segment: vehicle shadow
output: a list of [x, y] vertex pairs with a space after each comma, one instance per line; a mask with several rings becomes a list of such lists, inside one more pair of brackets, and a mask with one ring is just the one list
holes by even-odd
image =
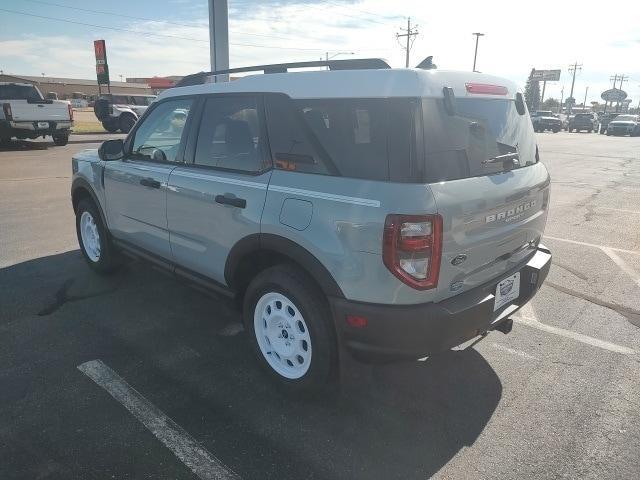
[[[59, 472], [71, 479], [78, 458], [94, 458], [87, 453], [104, 449], [104, 431], [117, 438], [128, 434], [118, 426], [124, 419], [135, 426], [136, 421], [116, 408], [113, 421], [90, 426], [95, 436], [74, 431], [79, 409], [92, 417], [90, 402], [78, 392], [100, 390], [74, 368], [87, 360], [101, 359], [243, 478], [425, 479], [435, 474], [465, 447], [472, 445], [482, 432], [502, 399], [502, 383], [488, 362], [474, 349], [447, 352], [424, 361], [379, 365], [351, 364], [353, 381], [339, 392], [301, 398], [284, 393], [257, 363], [249, 347], [247, 334], [226, 327], [240, 323], [240, 315], [227, 300], [205, 295], [138, 262], [129, 263], [113, 276], [101, 278], [88, 268], [77, 250], [0, 269], [0, 329], [6, 333], [7, 364], [0, 368], [10, 386], [15, 372], [31, 371], [39, 389], [23, 392], [16, 398], [7, 390], [2, 403], [7, 412], [33, 406], [34, 424], [45, 426], [54, 416], [60, 424], [70, 452], [49, 450], [44, 443], [38, 453], [39, 460], [69, 466]], [[9, 430], [23, 436], [18, 444], [29, 444], [33, 432], [22, 428], [17, 415]], [[91, 463], [119, 462], [113, 454]], [[16, 364], [22, 360], [29, 368]], [[108, 405], [115, 401], [105, 396]]]
[[[17, 151], [47, 150], [49, 148], [64, 148], [56, 146], [55, 145], [52, 140], [17, 140], [13, 139], [6, 143], [0, 143], [0, 152]], [[117, 138], [125, 138], [125, 135], [119, 134], [113, 134], [105, 132], [103, 133], [76, 135], [68, 141], [68, 145], [77, 144], [99, 144], [107, 140]]]

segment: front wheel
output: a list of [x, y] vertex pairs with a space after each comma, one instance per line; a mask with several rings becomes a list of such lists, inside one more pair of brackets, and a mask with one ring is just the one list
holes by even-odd
[[277, 381], [293, 392], [311, 392], [321, 390], [328, 385], [337, 364], [337, 347], [330, 310], [326, 300], [312, 280], [303, 272], [293, 266], [279, 265], [265, 270], [256, 276], [247, 289], [244, 300], [243, 311], [245, 326], [250, 335], [253, 348], [258, 360]]
[[121, 114], [119, 120], [119, 128], [122, 133], [129, 133], [135, 124], [136, 123], [136, 119], [133, 115], [129, 114]]
[[60, 134], [54, 134], [52, 135], [53, 141], [56, 146], [64, 146], [68, 144], [69, 138], [69, 134], [67, 133], [64, 133]]
[[117, 120], [110, 119], [108, 120], [102, 121], [102, 125], [105, 130], [110, 133], [115, 133], [118, 131], [119, 127]]
[[84, 199], [79, 202], [76, 212], [76, 225], [77, 235], [81, 251], [90, 267], [100, 273], [109, 273], [115, 269], [117, 263], [114, 250], [108, 237], [106, 229], [102, 221], [98, 210], [92, 200]]

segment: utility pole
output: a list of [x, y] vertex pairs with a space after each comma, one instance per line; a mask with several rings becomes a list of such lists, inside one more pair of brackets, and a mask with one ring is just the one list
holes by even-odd
[[571, 88], [570, 93], [571, 102], [568, 107], [568, 114], [571, 114], [572, 110], [572, 104], [575, 100], [573, 97], [575, 81], [576, 72], [582, 70], [582, 64], [578, 64], [576, 61], [574, 64], [569, 66], [569, 72], [573, 73]]
[[589, 86], [587, 86], [585, 92], [584, 100], [583, 104], [584, 108], [586, 108], [587, 94], [588, 94]]
[[[210, 51], [210, 59], [211, 71], [224, 70], [229, 68], [229, 46], [228, 23], [228, 7], [227, 0], [208, 0], [209, 10], [209, 29]], [[229, 76], [227, 74], [214, 76], [213, 82], [225, 82], [229, 80]]]
[[540, 103], [542, 105], [544, 103], [544, 99], [546, 87], [546, 80], [543, 81], [543, 86]]
[[476, 36], [475, 49], [473, 65], [473, 72], [476, 72], [476, 65], [477, 55], [478, 49], [479, 37], [486, 35], [485, 34], [477, 32], [472, 34], [472, 35]]
[[[623, 82], [628, 81], [628, 76], [627, 76], [623, 74], [619, 76], [620, 84], [619, 89], [622, 90], [623, 84]], [[619, 112], [620, 106], [620, 101], [617, 101], [616, 106], [616, 112]]]
[[402, 37], [406, 37], [406, 46], [404, 47], [406, 51], [406, 58], [405, 67], [409, 69], [409, 64], [410, 50], [415, 39], [411, 37], [416, 37], [419, 33], [417, 29], [418, 26], [411, 27], [411, 20], [408, 16], [407, 23], [406, 33], [397, 33], [395, 37], [399, 40]]
[[[615, 89], [616, 81], [617, 83], [618, 75], [616, 74], [612, 77], [610, 77], [610, 80], [613, 81], [613, 87], [611, 88]], [[604, 113], [606, 113], [609, 102], [610, 101], [606, 100], [605, 101]]]
[[563, 113], [562, 112], [562, 108], [564, 97], [564, 85], [561, 89], [561, 97], [559, 109], [559, 114]]

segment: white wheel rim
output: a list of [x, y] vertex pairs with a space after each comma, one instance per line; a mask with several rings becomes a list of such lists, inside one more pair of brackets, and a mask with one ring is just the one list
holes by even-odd
[[293, 302], [281, 293], [270, 292], [263, 295], [257, 303], [254, 313], [254, 330], [259, 347], [267, 363], [280, 375], [289, 379], [298, 379], [304, 376], [308, 370], [311, 362], [312, 352], [311, 339], [307, 325], [302, 315]]
[[81, 216], [80, 223], [80, 230], [83, 249], [91, 261], [98, 262], [100, 258], [100, 238], [97, 226], [93, 217], [88, 211], [84, 211]]

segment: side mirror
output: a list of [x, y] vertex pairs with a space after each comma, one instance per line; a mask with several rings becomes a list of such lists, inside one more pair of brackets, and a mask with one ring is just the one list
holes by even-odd
[[101, 160], [106, 161], [119, 160], [124, 157], [124, 144], [122, 139], [116, 139], [114, 140], [108, 140], [102, 143], [98, 150], [98, 155]]

